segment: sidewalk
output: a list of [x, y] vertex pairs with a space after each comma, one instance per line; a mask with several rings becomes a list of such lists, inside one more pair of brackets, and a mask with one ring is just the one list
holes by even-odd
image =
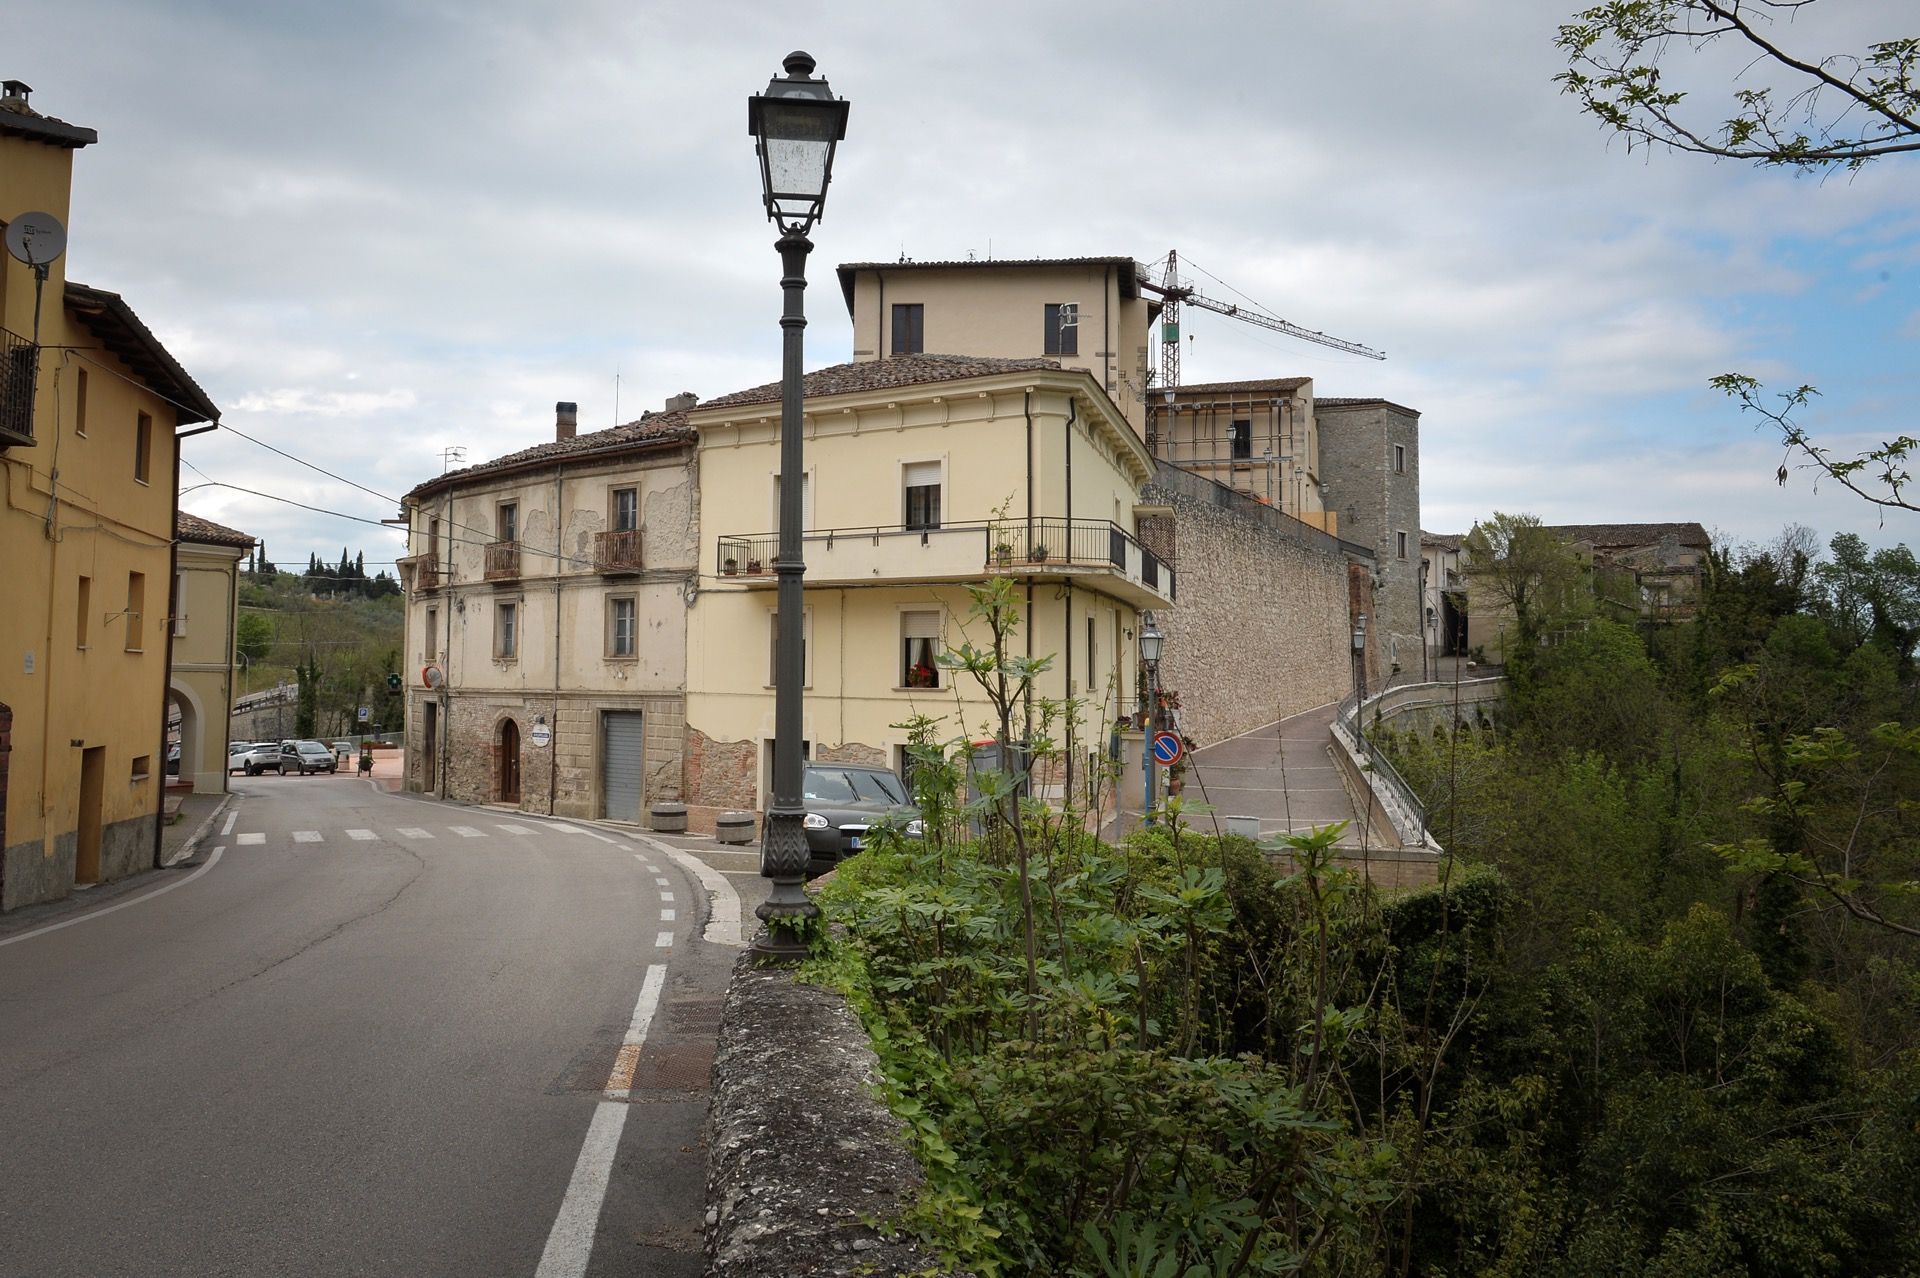
[[1338, 842], [1340, 847], [1384, 849], [1400, 846], [1389, 822], [1375, 810], [1368, 822], [1357, 812], [1332, 755], [1330, 728], [1337, 706], [1331, 703], [1194, 752], [1184, 797], [1208, 804], [1223, 822], [1228, 815], [1258, 817], [1263, 838], [1281, 833], [1303, 833], [1341, 821], [1350, 823]]
[[232, 796], [226, 793], [196, 793], [183, 797], [176, 819], [162, 828], [160, 862], [164, 867], [187, 854], [191, 842], [195, 851], [208, 840], [203, 836], [210, 832], [214, 820], [231, 800]]

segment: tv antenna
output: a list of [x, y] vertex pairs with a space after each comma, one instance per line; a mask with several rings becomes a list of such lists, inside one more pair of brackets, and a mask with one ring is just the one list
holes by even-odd
[[466, 458], [466, 451], [464, 447], [458, 446], [448, 446], [442, 451], [443, 465], [443, 475], [457, 466], [463, 466]]
[[66, 244], [66, 230], [57, 217], [46, 212], [26, 212], [15, 218], [7, 227], [4, 238], [5, 248], [10, 255], [33, 269], [36, 280], [33, 337], [33, 344], [38, 347], [42, 295], [50, 264], [63, 254]]

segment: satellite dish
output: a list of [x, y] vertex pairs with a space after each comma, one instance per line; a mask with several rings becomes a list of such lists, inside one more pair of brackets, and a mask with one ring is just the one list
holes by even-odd
[[60, 221], [52, 215], [44, 212], [28, 212], [20, 215], [7, 226], [4, 239], [7, 251], [14, 258], [30, 266], [45, 267], [63, 254], [66, 242], [66, 232]]

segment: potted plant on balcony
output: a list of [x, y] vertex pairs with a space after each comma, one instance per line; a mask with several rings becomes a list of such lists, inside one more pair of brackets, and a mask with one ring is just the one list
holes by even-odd
[[1011, 564], [1013, 556], [1013, 548], [1010, 543], [1003, 541], [995, 544], [993, 549], [994, 559], [998, 566], [1004, 568]]
[[745, 570], [748, 575], [761, 575], [763, 571], [762, 561], [757, 558], [749, 558], [746, 563]]
[[923, 660], [915, 663], [908, 668], [905, 681], [906, 687], [914, 689], [929, 689], [938, 687], [937, 673], [934, 666]]
[[738, 560], [734, 557], [729, 556], [723, 560], [722, 565], [723, 574], [729, 576], [736, 575], [738, 571]]
[[1029, 550], [1029, 561], [1036, 563], [1042, 563], [1047, 561], [1049, 557], [1049, 548], [1043, 543], [1037, 543]]

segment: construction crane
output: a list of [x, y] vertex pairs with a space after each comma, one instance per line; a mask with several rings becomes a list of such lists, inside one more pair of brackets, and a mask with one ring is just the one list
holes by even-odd
[[1141, 289], [1160, 295], [1163, 302], [1161, 317], [1162, 351], [1158, 386], [1170, 388], [1180, 385], [1180, 308], [1184, 303], [1290, 336], [1375, 360], [1386, 359], [1384, 354], [1363, 345], [1304, 328], [1259, 310], [1208, 298], [1179, 276], [1177, 250], [1167, 254], [1163, 276], [1156, 282], [1149, 264], [1136, 263], [1136, 272]]

